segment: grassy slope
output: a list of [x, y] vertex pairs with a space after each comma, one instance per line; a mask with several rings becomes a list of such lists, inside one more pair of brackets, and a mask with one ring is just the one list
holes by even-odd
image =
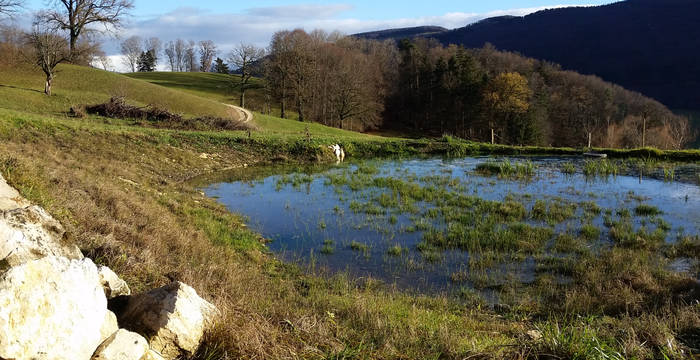
[[100, 70], [68, 65], [59, 65], [54, 85], [54, 96], [49, 99], [43, 93], [44, 78], [41, 72], [31, 68], [16, 68], [0, 67], [0, 107], [44, 114], [65, 114], [73, 105], [84, 104], [95, 104], [108, 101], [111, 96], [118, 95], [126, 96], [130, 102], [142, 106], [154, 104], [168, 108], [172, 111], [194, 117], [206, 115], [222, 117], [231, 117], [235, 112], [216, 101], [157, 86], [144, 81], [136, 80], [117, 74]]
[[[622, 344], [614, 342], [628, 335], [616, 333], [630, 327], [624, 319], [592, 316], [587, 318], [535, 319], [516, 311], [504, 315], [441, 297], [412, 296], [376, 286], [371, 280], [360, 285], [343, 277], [308, 276], [295, 267], [283, 264], [268, 256], [257, 235], [243, 227], [241, 220], [211, 199], [207, 199], [185, 180], [201, 174], [261, 162], [282, 155], [300, 163], [316, 158], [333, 159], [324, 146], [333, 141], [344, 142], [352, 155], [435, 153], [461, 155], [475, 151], [515, 152], [540, 151], [466, 143], [447, 138], [442, 141], [406, 141], [373, 137], [307, 124], [257, 115], [261, 132], [254, 132], [251, 140], [242, 132], [188, 132], [142, 128], [119, 121], [99, 118], [73, 119], [49, 114], [65, 112], [66, 105], [89, 96], [83, 91], [66, 92], [29, 106], [21, 102], [25, 90], [2, 87], [0, 91], [15, 98], [0, 100], [0, 172], [27, 197], [46, 207], [65, 224], [71, 237], [89, 257], [116, 270], [138, 291], [168, 283], [167, 274], [189, 283], [220, 307], [224, 317], [195, 358], [207, 359], [232, 358], [409, 358], [521, 358], [535, 352], [547, 352], [563, 357], [595, 355], [598, 347], [640, 346], [649, 336], [631, 337]], [[524, 335], [527, 329], [557, 327], [538, 343]], [[650, 315], [648, 320], [633, 318], [656, 334], [669, 332]], [[67, 67], [86, 80], [94, 70]], [[693, 321], [692, 316], [671, 313], [669, 321]], [[312, 136], [309, 142], [304, 134], [307, 125]], [[16, 75], [15, 85], [28, 77]], [[7, 77], [0, 77], [0, 84], [8, 85]], [[563, 149], [561, 153], [574, 153], [574, 149]], [[166, 89], [152, 88], [161, 95]], [[201, 159], [202, 152], [212, 155]]]
[[[153, 72], [151, 73], [135, 73], [127, 74], [126, 76], [147, 81], [152, 83], [206, 97], [221, 102], [235, 105], [239, 104], [240, 91], [234, 85], [233, 81], [238, 78], [238, 75], [231, 75], [208, 73], [188, 73], [166, 72]], [[254, 87], [246, 92], [246, 107], [253, 111], [262, 112], [265, 104], [265, 97], [262, 90], [263, 80], [254, 77], [251, 82]], [[295, 111], [288, 110], [288, 118], [295, 120], [299, 118]], [[277, 106], [277, 104], [273, 104], [272, 115], [280, 116], [280, 110]]]

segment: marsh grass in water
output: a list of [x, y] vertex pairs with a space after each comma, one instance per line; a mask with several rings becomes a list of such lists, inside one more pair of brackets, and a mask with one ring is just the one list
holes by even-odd
[[[321, 181], [311, 181], [309, 205], [297, 204], [301, 212], [296, 218], [319, 217], [301, 209], [309, 208], [334, 215], [338, 220], [326, 221], [327, 227], [309, 226], [309, 238], [322, 229], [346, 248], [324, 243], [320, 252], [326, 256], [314, 258], [315, 269], [327, 267], [361, 277], [376, 276], [402, 288], [444, 291], [460, 301], [512, 309], [508, 314], [535, 314], [562, 325], [561, 332], [545, 335], [564, 344], [538, 344], [559, 354], [590, 356], [593, 348], [586, 341], [600, 341], [598, 349], [610, 356], [623, 351], [617, 343], [607, 343], [617, 336], [606, 331], [591, 335], [575, 334], [586, 329], [575, 321], [550, 315], [561, 314], [628, 316], [623, 303], [633, 309], [660, 314], [664, 307], [651, 304], [659, 292], [689, 291], [687, 286], [675, 280], [683, 278], [661, 265], [673, 258], [683, 258], [697, 249], [696, 226], [680, 203], [657, 201], [670, 198], [664, 187], [685, 185], [662, 183], [648, 190], [635, 179], [619, 175], [614, 179], [586, 179], [585, 175], [550, 173], [547, 167], [531, 181], [522, 182], [515, 162], [481, 165], [496, 172], [497, 178], [473, 175], [484, 161], [474, 161], [459, 172], [461, 163], [448, 161], [426, 171], [418, 164], [415, 168], [384, 165], [376, 162], [342, 166], [314, 176]], [[617, 174], [613, 165], [595, 165], [595, 174]], [[635, 340], [634, 344], [648, 354], [660, 349]], [[324, 192], [332, 195], [333, 201], [326, 205], [318, 202]], [[289, 186], [282, 191], [305, 193], [309, 188]], [[693, 236], [676, 241], [675, 233], [689, 230]], [[628, 264], [620, 263], [627, 257], [649, 259]], [[601, 332], [601, 320], [593, 320], [591, 327]], [[616, 190], [619, 181], [633, 187]], [[347, 257], [343, 251], [351, 251], [362, 256]], [[291, 175], [284, 183], [293, 184], [295, 176]], [[688, 309], [675, 302], [675, 309]], [[521, 170], [520, 174], [533, 174], [528, 170]], [[670, 203], [679, 207], [663, 208]], [[607, 292], [619, 294], [612, 298]]]
[[507, 159], [500, 161], [488, 161], [477, 165], [475, 169], [477, 172], [486, 175], [496, 175], [505, 178], [513, 178], [524, 179], [532, 177], [536, 174], [536, 167], [534, 163], [530, 161], [518, 161], [514, 163]]

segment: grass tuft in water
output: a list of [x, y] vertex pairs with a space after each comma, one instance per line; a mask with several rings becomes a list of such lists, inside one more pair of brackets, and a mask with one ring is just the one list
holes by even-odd
[[637, 206], [634, 210], [634, 211], [637, 216], [655, 216], [663, 214], [661, 210], [654, 206], [645, 204], [642, 204]]

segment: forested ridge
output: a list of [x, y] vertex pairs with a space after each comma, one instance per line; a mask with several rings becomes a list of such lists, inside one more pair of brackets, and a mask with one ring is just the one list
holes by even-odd
[[558, 65], [496, 50], [490, 46], [479, 49], [467, 49], [456, 46], [445, 47], [435, 40], [418, 39], [395, 42], [344, 37], [319, 31], [308, 33], [302, 30], [278, 32], [273, 38], [264, 65], [268, 99], [280, 106], [283, 118], [291, 110], [297, 112], [300, 120], [309, 120], [345, 129], [362, 130], [385, 128], [425, 135], [452, 135], [467, 139], [515, 145], [637, 147], [681, 148], [692, 140], [692, 131], [687, 118], [676, 115], [658, 102], [595, 77], [562, 70]]
[[[700, 28], [697, 21], [700, 10], [700, 2], [695, 0], [628, 0], [601, 6], [589, 7], [572, 7], [544, 10], [525, 16], [506, 16], [491, 18], [453, 30], [428, 33], [418, 33], [409, 29], [393, 29], [370, 33], [372, 37], [380, 33], [396, 40], [418, 36], [435, 38], [445, 45], [456, 44], [471, 48], [479, 48], [489, 43], [502, 50], [515, 51], [526, 56], [558, 63], [566, 69], [573, 70], [583, 74], [593, 74], [631, 90], [638, 91], [657, 100], [674, 109], [700, 109], [700, 66], [697, 60], [700, 55]], [[361, 38], [367, 34], [358, 34]]]

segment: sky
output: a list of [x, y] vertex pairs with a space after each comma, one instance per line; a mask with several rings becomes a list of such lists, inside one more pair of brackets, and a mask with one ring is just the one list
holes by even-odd
[[[441, 0], [404, 1], [396, 0], [349, 0], [327, 1], [261, 0], [251, 1], [229, 0], [135, 0], [135, 7], [117, 37], [106, 38], [103, 48], [113, 59], [115, 70], [122, 70], [119, 55], [119, 42], [130, 36], [135, 35], [145, 38], [156, 36], [165, 42], [179, 38], [195, 40], [212, 40], [218, 45], [222, 58], [234, 47], [241, 43], [250, 43], [264, 48], [275, 31], [302, 28], [309, 30], [318, 28], [328, 31], [338, 30], [347, 34], [391, 28], [430, 25], [457, 28], [488, 17], [504, 15], [523, 15], [546, 8], [569, 6], [585, 6], [607, 4], [613, 0]], [[27, 0], [27, 11], [38, 10], [46, 6], [47, 0]]]

